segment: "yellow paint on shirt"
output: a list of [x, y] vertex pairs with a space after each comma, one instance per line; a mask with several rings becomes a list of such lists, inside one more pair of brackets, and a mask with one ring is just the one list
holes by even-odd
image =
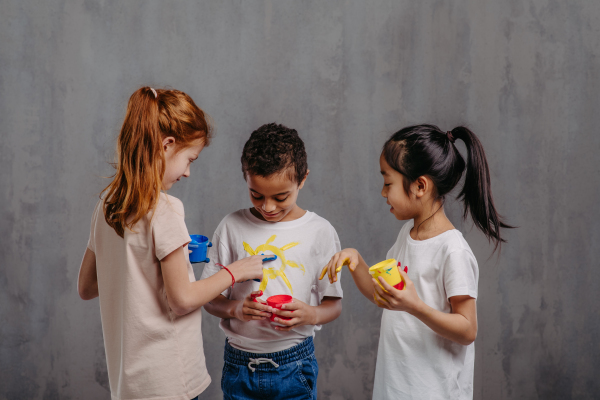
[[251, 255], [258, 255], [265, 251], [269, 251], [276, 255], [281, 262], [281, 266], [277, 269], [271, 267], [263, 268], [263, 276], [259, 290], [264, 291], [266, 288], [270, 279], [275, 279], [279, 276], [283, 281], [290, 290], [291, 294], [293, 294], [292, 286], [285, 273], [286, 266], [288, 266], [301, 269], [304, 275], [305, 271], [304, 266], [291, 260], [287, 260], [284, 254], [285, 251], [293, 247], [297, 246], [300, 242], [293, 242], [285, 245], [279, 248], [271, 244], [276, 239], [276, 235], [272, 235], [265, 243], [260, 245], [254, 250], [250, 245], [245, 242], [243, 244], [245, 251]]

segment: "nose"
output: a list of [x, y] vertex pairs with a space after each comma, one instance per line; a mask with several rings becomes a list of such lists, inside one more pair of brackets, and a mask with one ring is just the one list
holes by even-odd
[[262, 207], [265, 212], [270, 213], [276, 210], [276, 205], [271, 201], [265, 200], [263, 203]]
[[188, 166], [184, 172], [183, 176], [187, 178], [188, 177], [190, 176], [190, 169], [189, 164]]

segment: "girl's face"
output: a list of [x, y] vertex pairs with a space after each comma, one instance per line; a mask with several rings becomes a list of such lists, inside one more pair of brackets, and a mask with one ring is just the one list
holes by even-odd
[[162, 182], [163, 186], [163, 190], [169, 190], [175, 182], [179, 181], [183, 177], [190, 177], [190, 166], [193, 161], [197, 159], [204, 146], [203, 141], [200, 141], [195, 144], [183, 148], [176, 146], [174, 138], [168, 137], [163, 140], [163, 146], [166, 164], [165, 171]]
[[299, 217], [294, 211], [302, 212], [296, 203], [299, 191], [303, 186], [306, 178], [299, 184], [294, 180], [290, 179], [287, 173], [283, 172], [266, 177], [247, 173], [246, 178], [251, 201], [256, 211], [262, 219], [271, 222], [277, 222], [293, 220]]
[[399, 220], [406, 220], [414, 218], [419, 210], [417, 196], [412, 191], [413, 188], [411, 184], [411, 190], [409, 194], [406, 193], [403, 183], [403, 175], [390, 167], [383, 155], [380, 158], [380, 168], [384, 181], [384, 185], [381, 194], [387, 200], [387, 204], [391, 205], [390, 212]]

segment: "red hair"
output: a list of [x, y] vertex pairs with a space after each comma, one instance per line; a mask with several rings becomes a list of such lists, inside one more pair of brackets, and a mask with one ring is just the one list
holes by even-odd
[[176, 90], [166, 90], [143, 87], [134, 92], [129, 100], [126, 115], [118, 138], [116, 172], [111, 183], [101, 192], [105, 194], [104, 210], [105, 220], [119, 236], [124, 237], [125, 228], [132, 229], [135, 224], [156, 206], [160, 193], [165, 169], [165, 160], [163, 151], [162, 140], [167, 137], [173, 137], [177, 146], [182, 149], [191, 145], [200, 144], [208, 145], [211, 137], [212, 127], [208, 121], [208, 117], [186, 93]]

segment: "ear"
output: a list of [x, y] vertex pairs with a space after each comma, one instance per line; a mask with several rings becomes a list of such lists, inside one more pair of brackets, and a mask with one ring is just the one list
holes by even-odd
[[167, 152], [173, 149], [176, 141], [174, 137], [168, 136], [170, 137], [165, 137], [162, 141], [163, 150], [166, 152]]
[[298, 187], [298, 189], [302, 189], [307, 178], [310, 172], [310, 170], [307, 170], [307, 171], [303, 179], [300, 183]]
[[433, 187], [433, 183], [432, 183], [431, 179], [425, 176], [421, 176], [413, 182], [413, 191], [416, 197], [420, 199], [421, 198], [431, 191]]

